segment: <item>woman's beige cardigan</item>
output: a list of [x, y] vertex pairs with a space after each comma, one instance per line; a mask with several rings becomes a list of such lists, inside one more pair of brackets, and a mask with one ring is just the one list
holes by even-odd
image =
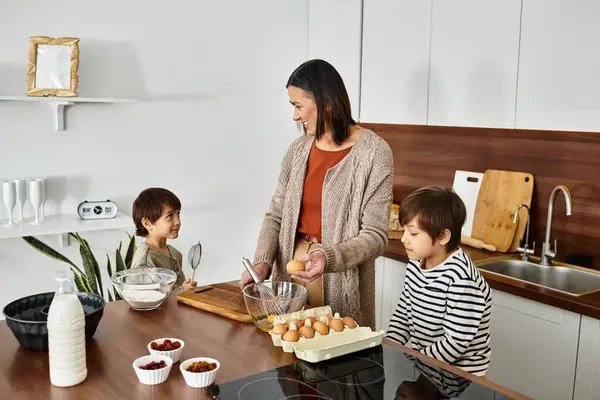
[[[375, 259], [384, 253], [387, 243], [388, 222], [393, 195], [394, 168], [391, 149], [386, 142], [370, 130], [365, 130], [346, 157], [326, 173], [322, 195], [322, 250], [327, 258], [323, 278], [323, 303], [331, 306], [334, 313], [339, 312], [342, 317], [351, 316], [362, 326], [375, 327]], [[295, 140], [289, 147], [283, 159], [277, 186], [261, 229], [255, 256], [255, 264], [265, 262], [272, 266], [272, 280], [291, 280], [285, 269], [287, 263], [292, 259], [308, 158], [314, 137], [303, 135]]]

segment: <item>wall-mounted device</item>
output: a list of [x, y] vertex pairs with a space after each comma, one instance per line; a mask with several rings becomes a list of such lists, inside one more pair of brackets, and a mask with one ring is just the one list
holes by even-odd
[[85, 201], [79, 204], [77, 211], [80, 218], [84, 220], [105, 219], [110, 219], [116, 217], [118, 213], [118, 208], [117, 204], [109, 200], [104, 201]]

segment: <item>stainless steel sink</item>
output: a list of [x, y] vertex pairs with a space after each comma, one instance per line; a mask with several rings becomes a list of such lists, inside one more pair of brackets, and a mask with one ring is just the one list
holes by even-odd
[[534, 262], [515, 259], [495, 259], [475, 264], [479, 269], [532, 284], [566, 293], [570, 295], [579, 296], [595, 292], [600, 290], [600, 275], [591, 270], [566, 264], [556, 262], [549, 266], [540, 265]]

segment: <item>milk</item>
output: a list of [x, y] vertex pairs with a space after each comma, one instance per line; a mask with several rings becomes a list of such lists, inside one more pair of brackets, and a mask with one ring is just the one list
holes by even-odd
[[56, 279], [59, 287], [49, 309], [47, 322], [49, 345], [49, 360], [50, 380], [53, 385], [60, 387], [74, 386], [82, 382], [87, 376], [85, 338], [85, 317], [83, 308], [77, 296], [74, 283], [74, 276], [71, 270], [57, 272]]

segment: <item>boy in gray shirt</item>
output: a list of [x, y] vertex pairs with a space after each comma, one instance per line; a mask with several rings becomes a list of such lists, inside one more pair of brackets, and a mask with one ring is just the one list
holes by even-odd
[[168, 190], [161, 188], [150, 188], [141, 192], [133, 204], [133, 219], [136, 226], [136, 235], [147, 238], [138, 248], [134, 255], [131, 268], [138, 268], [149, 267], [169, 269], [177, 273], [177, 280], [174, 286], [186, 290], [193, 289], [197, 283], [184, 276], [182, 269], [182, 254], [175, 248], [167, 244], [167, 239], [177, 239], [181, 225], [180, 216], [181, 203], [177, 196]]

